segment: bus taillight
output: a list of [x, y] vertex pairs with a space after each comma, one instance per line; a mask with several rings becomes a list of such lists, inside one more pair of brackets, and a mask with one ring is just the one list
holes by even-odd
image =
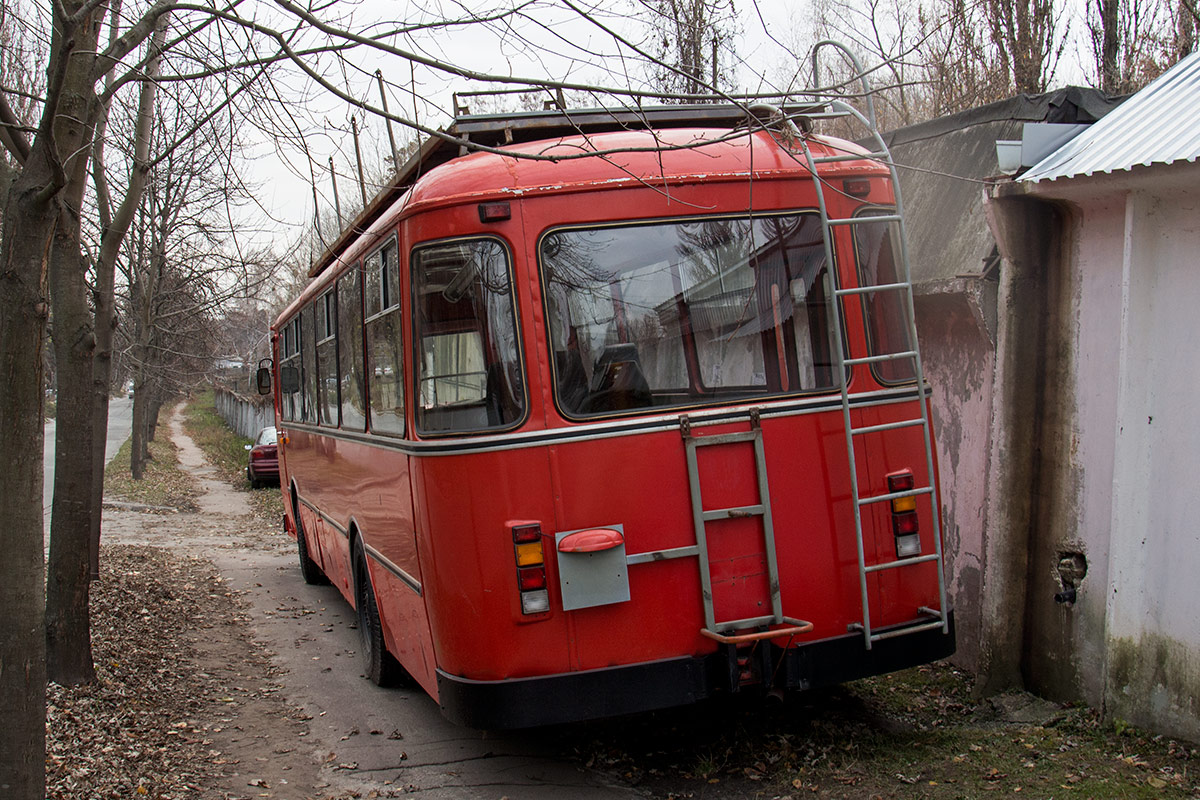
[[540, 525], [536, 524], [512, 525], [512, 531], [522, 614], [537, 614], [549, 611], [549, 598]]
[[[891, 499], [892, 521], [897, 557], [902, 558], [914, 557], [920, 554], [921, 548], [915, 495], [908, 495]], [[911, 470], [904, 470], [887, 475], [888, 489], [889, 494], [893, 494], [913, 491], [915, 487], [915, 480]]]

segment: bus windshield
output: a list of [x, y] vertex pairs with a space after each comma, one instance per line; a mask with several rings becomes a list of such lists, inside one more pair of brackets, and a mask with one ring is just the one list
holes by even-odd
[[556, 230], [543, 237], [540, 252], [558, 404], [567, 416], [588, 416], [828, 389], [834, 384], [825, 295], [826, 261], [819, 218], [814, 212], [783, 215], [673, 221], [642, 225]]

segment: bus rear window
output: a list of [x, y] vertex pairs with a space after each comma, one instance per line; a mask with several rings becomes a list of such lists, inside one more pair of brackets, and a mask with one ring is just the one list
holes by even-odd
[[568, 416], [586, 416], [714, 402], [733, 402], [765, 396], [829, 389], [834, 385], [825, 296], [826, 261], [818, 216], [806, 214], [677, 221], [656, 224], [554, 231], [543, 238], [540, 249], [558, 403]]
[[524, 415], [524, 388], [507, 249], [493, 239], [454, 242], [418, 248], [411, 254], [417, 331], [417, 388], [416, 423], [421, 433], [467, 432], [514, 426]]

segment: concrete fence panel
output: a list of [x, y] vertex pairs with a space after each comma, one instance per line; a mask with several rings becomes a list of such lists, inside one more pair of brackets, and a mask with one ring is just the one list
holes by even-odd
[[256, 395], [252, 397], [243, 396], [219, 385], [214, 390], [216, 411], [236, 433], [247, 438], [254, 438], [261, 429], [275, 424], [274, 412], [270, 397]]

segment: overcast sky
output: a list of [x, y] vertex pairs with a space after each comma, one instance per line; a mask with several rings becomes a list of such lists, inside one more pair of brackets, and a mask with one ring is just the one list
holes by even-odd
[[[632, 86], [645, 79], [644, 70], [604, 27], [641, 44], [639, 28], [615, 13], [623, 8], [618, 1], [605, 3], [608, 14], [592, 22], [552, 0], [539, 0], [521, 20], [458, 26], [450, 30], [428, 31], [393, 39], [395, 45], [446, 63], [487, 74], [558, 80], [616, 88]], [[359, 195], [349, 117], [356, 112], [366, 163], [379, 164], [389, 151], [385, 125], [381, 117], [366, 115], [330, 93], [303, 86], [301, 78], [289, 77], [298, 100], [294, 112], [306, 122], [308, 154], [260, 135], [255, 137], [248, 174], [260, 187], [255, 197], [273, 219], [266, 234], [280, 249], [313, 219], [312, 176], [315, 172], [320, 204], [331, 209], [333, 202], [327, 159], [333, 157], [344, 208]], [[372, 74], [379, 68], [387, 81], [389, 110], [432, 127], [443, 127], [450, 119], [453, 92], [487, 88], [390, 55], [364, 48], [340, 63], [326, 59], [324, 75], [350, 94], [378, 106], [380, 92]], [[796, 66], [784, 48], [796, 46], [798, 22], [792, 19], [802, 4], [788, 0], [743, 0], [736, 5], [742, 17], [736, 51], [742, 63], [732, 64], [740, 91], [763, 91], [777, 86]], [[461, 2], [453, 0], [363, 0], [348, 7], [355, 27], [394, 25], [396, 21], [466, 18], [465, 4], [478, 11], [497, 7], [501, 0]], [[400, 142], [425, 135], [393, 126]]]

